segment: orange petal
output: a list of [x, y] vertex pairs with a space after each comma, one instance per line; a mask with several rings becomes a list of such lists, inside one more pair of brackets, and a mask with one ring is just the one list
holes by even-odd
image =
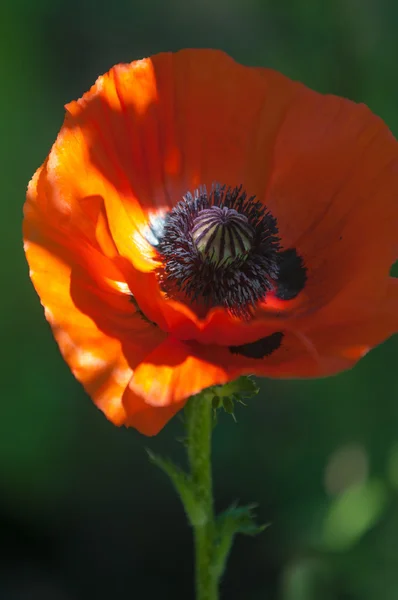
[[354, 310], [344, 319], [338, 312], [329, 314], [323, 325], [314, 325], [309, 327], [305, 334], [311, 338], [319, 353], [332, 355], [337, 354], [350, 359], [352, 366], [371, 349], [381, 343], [394, 334], [398, 332], [398, 279], [390, 278], [387, 283], [377, 305], [369, 305], [366, 314], [363, 310], [354, 315]]
[[341, 319], [337, 314], [335, 320], [303, 329], [282, 330], [284, 334], [280, 347], [271, 354], [261, 359], [250, 359], [240, 354], [232, 353], [227, 349], [213, 346], [203, 347], [202, 351], [209, 361], [223, 366], [230, 378], [249, 373], [276, 378], [300, 378], [329, 376], [350, 368], [372, 348], [398, 332], [398, 280], [391, 278], [378, 307], [371, 310], [365, 315]]
[[385, 124], [366, 107], [335, 96], [325, 96], [308, 90], [298, 95], [288, 111], [279, 131], [274, 148], [272, 175], [264, 199], [278, 220], [282, 242], [285, 247], [294, 246], [303, 258], [308, 270], [307, 293], [311, 310], [327, 303], [354, 279], [366, 272], [370, 283], [379, 284], [375, 277], [383, 278], [398, 255], [398, 145]]
[[212, 385], [225, 383], [228, 379], [225, 370], [217, 365], [207, 360], [205, 354], [199, 359], [188, 345], [169, 337], [150, 354], [137, 366], [130, 384], [130, 389], [136, 394], [144, 398], [147, 403], [153, 406], [168, 406], [172, 404], [179, 404], [191, 396]]
[[131, 387], [128, 387], [123, 396], [123, 403], [128, 417], [125, 424], [129, 427], [133, 427], [143, 434], [149, 436], [156, 435], [167, 423], [173, 416], [183, 408], [185, 401], [165, 406], [153, 406], [147, 403], [142, 396], [138, 395], [132, 391]]
[[[273, 212], [282, 222], [282, 232], [287, 246], [294, 246], [307, 233], [312, 236], [313, 230], [324, 222], [343, 217], [355, 206], [362, 202], [362, 194], [367, 192], [367, 185], [386, 168], [397, 151], [395, 142], [385, 124], [366, 107], [336, 96], [321, 94], [303, 87], [290, 106], [280, 127], [274, 145], [272, 174], [265, 200]], [[351, 190], [344, 199], [338, 196], [347, 189]], [[264, 79], [268, 78], [268, 70], [263, 70]], [[353, 196], [351, 192], [352, 187], [357, 191]]]
[[[141, 201], [146, 209], [173, 205], [189, 189], [218, 180], [231, 186], [242, 183], [248, 192], [264, 200], [277, 216], [284, 246], [296, 245], [308, 265], [307, 309], [312, 312], [327, 303], [361, 270], [373, 264], [376, 271], [391, 263], [397, 252], [398, 205], [393, 200], [398, 192], [397, 145], [386, 126], [365, 107], [340, 98], [319, 94], [271, 70], [242, 67], [220, 51], [186, 51], [173, 54], [162, 54], [130, 66], [118, 65], [109, 77], [114, 81], [130, 126], [135, 132], [132, 152], [139, 153], [135, 144], [142, 143], [141, 152], [153, 159], [139, 171], [149, 173]], [[169, 331], [182, 338], [185, 330], [197, 332], [191, 337], [211, 342], [211, 336], [201, 337], [194, 321], [185, 309], [176, 303], [163, 308]], [[375, 199], [381, 209], [378, 224], [372, 217]], [[136, 162], [141, 166], [143, 158], [139, 155]], [[200, 331], [207, 326], [199, 324]]]
[[52, 183], [57, 187], [56, 210], [65, 210], [65, 205], [76, 207], [83, 197], [101, 196], [105, 201], [110, 230], [121, 255], [130, 259], [138, 269], [146, 271], [154, 268], [155, 255], [143, 235], [149, 215], [169, 209], [188, 191], [202, 184], [211, 185], [214, 180], [230, 185], [243, 184], [250, 194], [262, 195], [271, 171], [273, 144], [286, 111], [302, 86], [272, 71], [264, 78], [263, 73], [238, 64], [222, 52], [210, 50], [185, 50], [175, 54], [165, 53], [134, 63], [117, 65], [100, 78], [83, 98], [68, 105], [65, 122], [51, 153], [49, 163]]
[[164, 338], [164, 334], [157, 328], [145, 323], [124, 295], [113, 294], [111, 302], [108, 294], [97, 294], [97, 287], [91, 284], [88, 275], [83, 276], [80, 267], [73, 267], [70, 263], [70, 258], [63, 248], [57, 247], [53, 242], [43, 239], [43, 246], [34, 241], [27, 240], [25, 246], [31, 277], [63, 356], [75, 376], [82, 384], [95, 403], [112, 422], [119, 425], [125, 423], [128, 417], [121, 399], [131, 377], [135, 365]]
[[[211, 185], [215, 181], [234, 186], [242, 184], [247, 188], [249, 194], [259, 194], [265, 187], [272, 165], [272, 146], [281, 121], [288, 106], [301, 86], [272, 71], [267, 81], [257, 70], [241, 66], [224, 53], [216, 50], [185, 50], [172, 54], [160, 54], [152, 58], [157, 84], [160, 108], [164, 102], [167, 107], [167, 113], [159, 113], [161, 132], [168, 141], [166, 156], [177, 156], [179, 150], [181, 158], [180, 173], [167, 173], [169, 194], [175, 202], [188, 190], [193, 190], [201, 184]], [[166, 127], [162, 121], [165, 116]]]
[[202, 348], [203, 355], [199, 350], [200, 356], [206, 356], [207, 360], [223, 367], [230, 381], [242, 375], [250, 374], [274, 378], [295, 378], [320, 377], [333, 374], [348, 368], [350, 364], [347, 358], [339, 356], [321, 356], [311, 340], [299, 333], [284, 331], [282, 342], [280, 347], [269, 355], [262, 358], [249, 358], [237, 353], [235, 348], [233, 353], [226, 347], [209, 346]]
[[87, 271], [92, 279], [98, 287], [98, 293], [108, 294], [111, 299], [110, 291], [116, 298], [115, 291], [120, 299], [125, 295], [130, 293], [122, 269], [118, 267], [119, 259], [109, 231], [103, 204], [101, 197], [93, 197], [83, 204], [83, 212], [78, 210], [66, 218], [49, 209], [53, 192], [47, 182], [47, 163], [36, 172], [29, 185], [27, 199], [24, 208], [24, 214], [23, 233], [26, 247], [30, 244], [40, 246], [60, 256], [66, 262]]

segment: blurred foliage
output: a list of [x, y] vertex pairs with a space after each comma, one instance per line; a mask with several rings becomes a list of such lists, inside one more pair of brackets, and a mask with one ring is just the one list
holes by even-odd
[[[0, 429], [0, 597], [6, 600], [58, 600], [192, 597], [192, 542], [179, 501], [163, 475], [148, 464], [144, 444], [159, 453], [178, 456], [182, 449], [173, 441], [180, 431], [178, 418], [150, 443], [135, 432], [115, 428], [94, 408], [61, 359], [29, 279], [21, 242], [21, 214], [27, 182], [47, 153], [63, 120], [63, 103], [81, 95], [99, 75], [116, 62], [128, 61], [161, 51], [189, 47], [221, 47], [242, 63], [272, 67], [321, 91], [337, 93], [368, 104], [398, 134], [398, 81], [396, 74], [398, 4], [392, 0], [337, 0], [325, 3], [314, 0], [168, 0], [118, 0], [104, 4], [93, 0], [35, 0], [5, 0], [0, 5], [1, 121], [0, 149], [2, 170], [1, 267], [3, 292], [0, 296], [3, 376]], [[237, 539], [223, 585], [224, 598], [243, 600], [396, 600], [398, 596], [398, 382], [396, 373], [397, 339], [392, 339], [366, 357], [356, 369], [337, 377], [318, 381], [262, 381], [260, 394], [247, 407], [237, 406], [237, 424], [227, 415], [222, 415], [216, 431], [214, 454], [216, 495], [219, 510], [238, 498], [243, 503], [260, 502], [260, 521], [273, 523], [258, 539]]]

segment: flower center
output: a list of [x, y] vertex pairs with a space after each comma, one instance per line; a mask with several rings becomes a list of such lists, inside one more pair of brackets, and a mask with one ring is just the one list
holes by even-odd
[[249, 223], [247, 217], [234, 209], [226, 207], [212, 206], [211, 208], [203, 209], [193, 221], [193, 226], [191, 233], [193, 241], [201, 256], [208, 258], [214, 265], [226, 264], [238, 257], [246, 257], [251, 248], [254, 236], [254, 232], [253, 228]]
[[161, 264], [157, 272], [159, 283], [169, 297], [187, 301], [200, 313], [212, 307], [223, 307], [232, 314], [246, 319], [251, 317], [258, 302], [264, 300], [268, 293], [273, 293], [279, 298], [287, 300], [295, 297], [305, 285], [306, 271], [301, 258], [294, 249], [282, 250], [276, 220], [264, 204], [253, 197], [248, 197], [242, 187], [230, 188], [215, 183], [208, 195], [206, 187], [201, 187], [192, 194], [188, 192], [162, 219], [161, 223], [150, 224], [145, 236], [157, 250]]

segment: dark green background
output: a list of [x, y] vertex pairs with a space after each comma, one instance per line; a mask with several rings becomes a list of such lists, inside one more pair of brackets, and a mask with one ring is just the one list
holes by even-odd
[[[0, 513], [0, 598], [7, 600], [71, 600], [152, 598], [193, 599], [191, 538], [180, 504], [164, 475], [148, 464], [144, 446], [183, 461], [183, 449], [173, 440], [181, 429], [177, 418], [156, 439], [146, 439], [133, 430], [116, 429], [96, 410], [62, 361], [28, 277], [21, 241], [22, 208], [27, 182], [46, 155], [62, 122], [64, 103], [81, 95], [111, 64], [183, 47], [215, 47], [224, 49], [242, 63], [273, 67], [323, 92], [333, 92], [368, 104], [398, 135], [398, 4], [394, 0], [272, 1], [250, 0], [181, 0], [113, 1], [9, 0], [0, 7], [1, 296]], [[352, 371], [324, 381], [300, 382], [262, 381], [260, 396], [237, 411], [238, 424], [225, 414], [217, 427], [214, 445], [215, 492], [219, 509], [239, 498], [241, 502], [259, 501], [259, 519], [273, 524], [258, 539], [237, 538], [223, 585], [223, 599], [236, 600], [398, 600], [398, 415], [397, 340], [393, 339], [371, 353]]]

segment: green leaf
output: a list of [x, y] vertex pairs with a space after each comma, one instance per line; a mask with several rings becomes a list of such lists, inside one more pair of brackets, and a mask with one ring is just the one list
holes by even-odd
[[212, 407], [214, 411], [220, 407], [221, 400], [219, 396], [215, 395], [212, 400]]
[[225, 397], [224, 399], [223, 397], [222, 404], [224, 409], [227, 414], [234, 415], [234, 402], [232, 398], [230, 397]]
[[258, 506], [255, 504], [251, 504], [246, 506], [240, 507], [233, 505], [217, 517], [216, 522], [213, 563], [215, 576], [220, 577], [224, 571], [226, 563], [232, 544], [234, 537], [237, 533], [254, 536], [262, 532], [270, 524], [264, 525], [259, 525], [255, 522], [256, 516], [253, 511]]
[[234, 504], [217, 517], [217, 527], [220, 533], [231, 532], [234, 534], [241, 533], [248, 535], [256, 535], [262, 532], [270, 524], [262, 525], [258, 525], [255, 521], [256, 517], [254, 510], [258, 505], [254, 503], [252, 504], [240, 507]]
[[255, 395], [259, 392], [259, 388], [255, 382], [251, 377], [247, 376], [242, 376], [237, 379], [231, 382], [229, 382], [221, 386], [215, 386], [211, 389], [214, 393], [214, 395], [220, 397], [220, 398], [233, 397], [237, 396], [236, 400], [238, 397], [240, 401], [242, 397], [243, 398], [249, 398]]
[[189, 475], [179, 467], [174, 464], [171, 460], [165, 459], [155, 454], [151, 450], [146, 449], [148, 455], [151, 463], [159, 467], [162, 471], [168, 475], [181, 499], [189, 521], [192, 526], [200, 525], [206, 522], [207, 516], [196, 496], [194, 485]]
[[248, 376], [242, 376], [236, 380], [220, 386], [215, 386], [208, 388], [203, 392], [211, 400], [214, 413], [214, 425], [217, 421], [216, 411], [222, 407], [226, 413], [232, 416], [236, 423], [235, 410], [235, 402], [246, 406], [243, 398], [251, 397], [258, 393], [259, 389], [256, 383]]

